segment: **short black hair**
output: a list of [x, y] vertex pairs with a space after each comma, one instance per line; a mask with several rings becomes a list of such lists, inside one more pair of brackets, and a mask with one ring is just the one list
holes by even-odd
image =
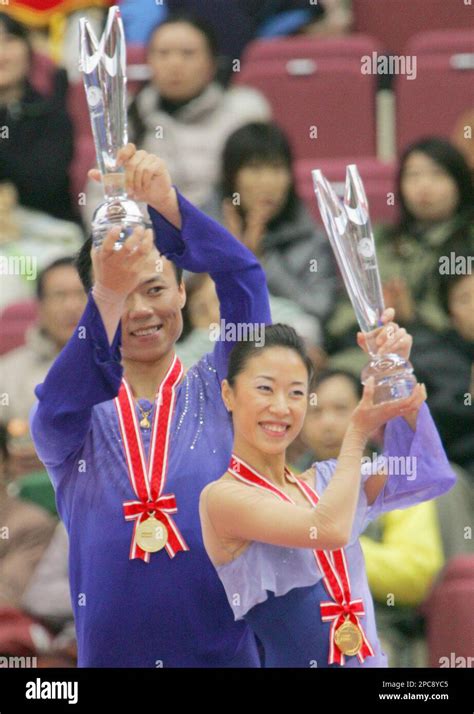
[[54, 269], [66, 266], [76, 267], [75, 264], [75, 260], [74, 256], [66, 256], [61, 258], [57, 259], [45, 267], [39, 274], [36, 283], [36, 293], [37, 299], [41, 301], [44, 296], [44, 288], [45, 278], [49, 272], [53, 271]]
[[[92, 236], [89, 236], [78, 252], [74, 260], [74, 264], [78, 271], [80, 279], [86, 293], [90, 291], [92, 287], [92, 262], [90, 253], [92, 248]], [[182, 268], [178, 267], [174, 262], [169, 260], [173, 267], [178, 285], [182, 283], [183, 272]]]
[[292, 327], [288, 325], [280, 323], [270, 325], [266, 325], [264, 329], [264, 342], [261, 347], [255, 340], [250, 340], [240, 341], [236, 343], [231, 352], [229, 357], [227, 375], [227, 380], [231, 386], [234, 386], [236, 377], [244, 370], [249, 360], [253, 357], [272, 347], [284, 347], [292, 350], [298, 354], [305, 365], [308, 375], [308, 382], [311, 382], [314, 368], [312, 363], [307, 353], [304, 341]]
[[362, 398], [363, 391], [363, 387], [361, 382], [354, 374], [347, 370], [334, 368], [327, 368], [317, 373], [313, 379], [311, 388], [315, 389], [329, 379], [337, 377], [342, 377], [349, 381], [358, 399]]
[[156, 32], [167, 25], [176, 24], [186, 24], [190, 25], [204, 36], [211, 56], [216, 60], [219, 53], [218, 41], [216, 33], [211, 25], [199, 16], [192, 13], [183, 11], [169, 14], [164, 20], [152, 28], [148, 36], [147, 44], [149, 45]]
[[26, 45], [28, 50], [30, 61], [32, 60], [33, 50], [30, 38], [30, 34], [28, 28], [24, 25], [9, 15], [4, 12], [0, 12], [0, 26], [2, 26], [6, 33], [15, 37], [23, 41]]

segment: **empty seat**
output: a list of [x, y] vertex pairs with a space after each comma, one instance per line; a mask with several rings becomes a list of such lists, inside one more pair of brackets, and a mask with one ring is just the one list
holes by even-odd
[[311, 171], [319, 168], [333, 185], [337, 193], [342, 197], [344, 190], [344, 185], [347, 165], [355, 163], [359, 170], [367, 195], [372, 223], [393, 223], [396, 219], [396, 208], [392, 199], [395, 189], [395, 174], [396, 168], [393, 163], [382, 162], [373, 157], [349, 157], [342, 159], [319, 159], [301, 160], [295, 163], [295, 178], [298, 193], [316, 220], [321, 224], [321, 219], [314, 192]]
[[290, 37], [280, 39], [262, 40], [255, 40], [248, 44], [242, 56], [242, 64], [246, 64], [278, 59], [283, 60], [295, 60], [307, 58], [323, 58], [327, 57], [346, 58], [360, 57], [371, 52], [381, 50], [381, 45], [376, 39], [367, 35], [357, 33], [346, 37], [338, 38], [320, 38], [304, 36]]
[[23, 345], [25, 341], [25, 334], [28, 327], [37, 320], [38, 308], [36, 300], [26, 300], [10, 305], [0, 312], [0, 355]]
[[375, 37], [381, 42], [386, 50], [396, 54], [402, 54], [408, 41], [414, 34], [424, 31], [442, 29], [465, 29], [474, 27], [474, 7], [466, 4], [461, 0], [351, 0], [354, 14], [354, 28], [356, 32], [366, 33]]
[[417, 58], [417, 73], [415, 81], [401, 75], [397, 76], [395, 82], [397, 141], [399, 150], [418, 138], [428, 135], [436, 135], [451, 136], [459, 118], [466, 110], [472, 108], [474, 93], [474, 55], [456, 54], [422, 55]]
[[274, 60], [244, 65], [241, 72], [235, 74], [234, 83], [252, 86], [260, 90], [270, 102], [275, 120], [287, 133], [296, 158], [376, 155], [375, 112], [376, 76], [361, 73], [360, 58], [346, 59], [310, 59], [300, 61]]
[[474, 28], [466, 30], [445, 30], [421, 32], [410, 39], [405, 49], [405, 53], [418, 55], [425, 54], [435, 54], [446, 53], [450, 54], [461, 53], [474, 53]]

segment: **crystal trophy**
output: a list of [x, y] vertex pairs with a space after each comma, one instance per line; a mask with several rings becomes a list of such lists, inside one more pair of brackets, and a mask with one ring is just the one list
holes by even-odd
[[343, 202], [339, 199], [331, 185], [319, 169], [312, 172], [314, 187], [323, 222], [360, 327], [365, 334], [371, 362], [362, 371], [361, 380], [364, 385], [372, 375], [374, 378], [374, 403], [379, 404], [385, 402], [404, 398], [410, 395], [416, 383], [411, 363], [395, 353], [379, 354], [375, 341], [382, 326], [381, 316], [385, 308], [366, 194], [356, 165], [349, 165], [346, 169], [345, 191]]
[[86, 18], [80, 18], [80, 69], [82, 73], [90, 117], [97, 159], [98, 167], [101, 173], [105, 199], [95, 210], [92, 222], [93, 246], [99, 247], [110, 229], [120, 225], [121, 231], [114, 248], [119, 249], [135, 227], [146, 225], [138, 204], [128, 198], [125, 187], [125, 172], [123, 167], [117, 166], [117, 154], [120, 148], [128, 143], [127, 121], [126, 68], [126, 48], [124, 30], [118, 6], [113, 6], [109, 10], [105, 29], [99, 43]]

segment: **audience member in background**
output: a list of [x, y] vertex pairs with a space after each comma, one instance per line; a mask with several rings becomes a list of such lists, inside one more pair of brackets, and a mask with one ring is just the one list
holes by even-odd
[[44, 631], [40, 633], [33, 627], [34, 623], [21, 612], [21, 599], [37, 565], [51, 539], [57, 521], [44, 510], [35, 504], [20, 500], [8, 486], [10, 481], [8, 441], [6, 429], [0, 425], [0, 655], [35, 654], [36, 646], [34, 635], [39, 634], [42, 642], [48, 642], [48, 633]]
[[456, 124], [452, 134], [452, 140], [454, 144], [465, 156], [474, 178], [474, 140], [473, 136], [474, 128], [474, 107], [472, 107], [461, 114]]
[[274, 0], [273, 2], [261, 3], [261, 10], [262, 16], [266, 11], [267, 17], [257, 30], [257, 36], [263, 38], [300, 33], [314, 35], [320, 37], [331, 37], [344, 35], [350, 30], [352, 22], [352, 13], [350, 7], [350, 0], [323, 0], [311, 4], [306, 0]]
[[266, 273], [268, 287], [271, 295], [289, 299], [323, 324], [333, 310], [337, 283], [336, 272], [328, 241], [316, 227], [303, 204], [296, 194], [292, 166], [291, 151], [286, 137], [278, 127], [271, 123], [251, 123], [235, 131], [229, 138], [225, 146], [222, 159], [222, 180], [219, 188], [204, 210], [222, 223], [257, 255]]
[[[370, 588], [375, 601], [377, 628], [391, 667], [404, 666], [426, 666], [424, 649], [422, 619], [415, 609], [424, 599], [444, 563], [443, 547], [438, 512], [438, 499], [413, 506], [407, 509], [388, 512], [369, 525], [361, 539]], [[340, 449], [352, 412], [359, 401], [362, 391], [360, 381], [349, 372], [328, 370], [316, 376], [312, 388], [318, 402], [309, 408], [302, 434], [302, 438], [309, 451], [298, 466], [305, 469], [314, 462], [338, 457]], [[375, 458], [375, 445], [369, 445], [366, 458]]]
[[72, 125], [65, 108], [65, 73], [58, 72], [56, 89], [51, 97], [44, 97], [33, 88], [29, 81], [32, 50], [26, 28], [5, 14], [0, 12], [0, 125], [2, 132], [0, 143], [0, 181], [10, 181], [16, 186], [21, 204], [66, 220], [78, 221], [78, 213], [72, 203], [69, 191], [69, 168], [73, 155], [73, 134]]
[[[447, 317], [439, 305], [437, 298], [437, 280], [440, 269], [440, 259], [450, 258], [451, 253], [464, 252], [474, 254], [474, 192], [472, 175], [464, 156], [446, 139], [433, 137], [421, 140], [407, 148], [401, 157], [397, 181], [398, 189], [399, 220], [396, 226], [382, 227], [375, 231], [376, 247], [385, 297], [385, 305], [395, 308], [400, 324], [405, 325], [420, 321], [438, 330], [447, 326]], [[331, 351], [346, 347], [353, 341], [356, 328], [354, 312], [345, 298], [327, 328], [332, 339]]]
[[428, 329], [419, 328], [416, 333], [417, 348], [412, 351], [412, 360], [419, 378], [425, 382], [428, 393], [428, 402], [443, 441], [448, 457], [454, 462], [470, 472], [474, 488], [474, 256], [464, 255], [467, 272], [463, 274], [440, 275], [439, 292], [440, 303], [449, 321], [449, 327], [439, 334]]
[[37, 272], [43, 269], [56, 259], [65, 255], [76, 253], [84, 242], [84, 235], [80, 227], [75, 223], [55, 218], [47, 214], [18, 204], [18, 192], [13, 183], [6, 181], [0, 181], [0, 262], [1, 268], [0, 291], [0, 309], [16, 302], [33, 298]]
[[[227, 90], [214, 81], [216, 69], [217, 49], [215, 37], [207, 25], [191, 16], [170, 16], [152, 32], [148, 45], [148, 61], [151, 72], [151, 80], [135, 97], [129, 109], [129, 136], [138, 148], [160, 156], [168, 165], [175, 184], [188, 200], [200, 207], [209, 197], [218, 180], [219, 160], [226, 138], [238, 127], [252, 120], [269, 118], [271, 112], [267, 102], [260, 93], [251, 88], [241, 87]], [[89, 184], [84, 218], [88, 224], [92, 210], [97, 204], [102, 194], [101, 186]]]
[[[218, 334], [222, 334], [220, 319], [219, 303], [214, 283], [208, 274], [189, 274], [186, 278], [186, 304], [183, 310], [183, 318], [184, 326], [182, 336], [176, 346], [176, 352], [186, 368], [190, 367], [205, 354], [213, 350]], [[280, 322], [284, 319], [295, 328], [305, 341], [308, 353], [315, 364], [322, 365], [326, 356], [319, 346], [322, 337], [317, 320], [303, 311], [296, 303], [284, 298], [270, 296], [270, 308], [273, 322]]]
[[15, 476], [43, 468], [38, 460], [29, 436], [28, 423], [29, 413], [35, 401], [34, 389], [44, 378], [57, 355], [72, 335], [86, 304], [86, 297], [72, 257], [57, 259], [38, 276], [37, 293], [39, 312], [37, 323], [27, 331], [25, 345], [9, 352], [0, 358], [0, 422], [7, 425], [12, 438], [10, 467]]

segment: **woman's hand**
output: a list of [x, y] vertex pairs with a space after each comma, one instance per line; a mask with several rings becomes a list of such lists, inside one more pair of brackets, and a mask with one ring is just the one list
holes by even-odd
[[[118, 150], [117, 157], [117, 164], [125, 168], [125, 178], [127, 195], [132, 199], [139, 202], [144, 202], [151, 206], [178, 228], [181, 228], [181, 217], [176, 192], [172, 185], [170, 175], [164, 161], [155, 155], [142, 150], [137, 151], [136, 146], [130, 143]], [[89, 178], [98, 182], [102, 181], [102, 175], [98, 169], [93, 169], [88, 172]]]
[[382, 314], [381, 319], [384, 325], [368, 333], [358, 332], [357, 337], [358, 344], [365, 352], [369, 353], [368, 342], [373, 340], [378, 354], [396, 353], [407, 361], [409, 358], [413, 341], [412, 336], [407, 332], [405, 328], [401, 328], [397, 323], [393, 322], [395, 312], [393, 308], [386, 308]]
[[267, 224], [270, 218], [271, 214], [268, 208], [256, 206], [248, 211], [245, 222], [230, 199], [224, 199], [222, 207], [224, 225], [237, 239], [252, 251], [255, 255], [259, 255], [261, 252], [263, 238], [267, 229]]
[[416, 384], [410, 396], [406, 398], [380, 404], [374, 405], [373, 401], [374, 391], [374, 378], [370, 377], [364, 387], [363, 395], [351, 418], [351, 423], [355, 429], [369, 437], [371, 433], [390, 420], [399, 416], [403, 416], [409, 424], [412, 429], [415, 430], [417, 414], [422, 404], [427, 398], [426, 390], [424, 384]]

